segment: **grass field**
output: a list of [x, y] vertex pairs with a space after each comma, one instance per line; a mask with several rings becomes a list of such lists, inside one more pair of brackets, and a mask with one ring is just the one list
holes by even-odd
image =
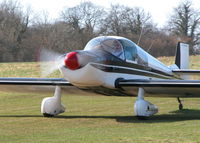
[[[69, 95], [63, 95], [62, 100], [67, 109], [66, 112], [54, 118], [45, 118], [40, 115], [40, 104], [43, 98], [51, 95], [52, 94], [20, 93], [0, 92], [0, 143], [178, 143], [200, 143], [200, 138], [199, 134], [200, 130], [200, 99], [195, 98], [189, 99], [183, 99], [184, 110], [178, 112], [178, 104], [175, 98], [145, 98], [159, 107], [159, 113], [147, 120], [139, 121], [133, 115], [133, 105], [135, 98], [131, 97], [116, 97], [94, 96], [83, 96], [79, 95], [75, 96]], [[39, 66], [37, 63], [4, 63], [0, 65], [0, 76], [6, 77], [10, 76], [15, 77], [40, 77]], [[191, 68], [200, 69], [200, 56], [191, 57]], [[172, 64], [173, 57], [170, 58], [164, 57], [159, 59], [168, 64]], [[53, 77], [58, 76], [58, 73], [54, 73]]]

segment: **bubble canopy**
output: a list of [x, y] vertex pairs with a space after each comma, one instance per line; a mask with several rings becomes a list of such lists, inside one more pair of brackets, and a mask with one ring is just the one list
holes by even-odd
[[124, 53], [123, 46], [119, 40], [119, 39], [113, 36], [114, 37], [110, 36], [100, 36], [102, 37], [98, 37], [93, 39], [89, 41], [84, 49], [84, 50], [88, 51], [86, 50], [93, 50], [98, 49], [106, 51], [119, 58], [124, 59]]
[[[118, 58], [127, 62], [129, 62], [137, 64], [144, 66], [148, 66], [153, 67], [157, 69], [168, 71], [171, 71], [165, 65], [152, 56], [146, 52], [140, 47], [130, 40], [126, 38], [117, 36], [102, 36], [94, 38], [88, 42], [84, 49], [84, 51], [86, 51], [100, 50], [108, 52]], [[98, 54], [98, 52], [97, 51], [94, 53]]]
[[84, 50], [93, 50], [97, 49], [102, 50], [108, 52], [113, 55], [123, 60], [124, 60], [136, 61], [139, 53], [140, 55], [142, 60], [143, 59], [144, 64], [145, 63], [147, 63], [147, 60], [146, 55], [141, 53], [140, 47], [138, 47], [135, 43], [130, 40], [123, 37], [115, 36], [100, 36], [102, 37], [97, 37], [89, 41]]

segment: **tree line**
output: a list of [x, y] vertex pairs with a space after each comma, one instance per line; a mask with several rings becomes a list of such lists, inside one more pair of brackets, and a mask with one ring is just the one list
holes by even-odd
[[144, 9], [136, 7], [131, 7], [115, 4], [117, 5], [111, 5], [109, 9], [106, 9], [95, 4], [89, 1], [84, 2], [74, 7], [68, 8], [61, 10], [59, 19], [58, 19], [53, 22], [49, 20], [48, 14], [44, 13], [34, 17], [30, 8], [23, 9], [21, 4], [17, 1], [10, 0], [6, 0], [0, 3], [0, 62], [27, 61], [37, 61], [39, 53], [42, 48], [50, 49], [61, 53], [65, 53], [74, 50], [83, 49], [86, 44], [91, 38], [102, 35], [113, 35], [122, 36], [130, 39], [154, 56], [175, 56], [175, 48], [178, 41], [183, 41], [190, 44], [190, 54], [197, 54], [199, 49], [198, 48], [200, 44], [200, 11], [194, 8], [191, 1], [187, 0], [183, 1], [175, 8], [167, 22], [162, 28], [158, 28], [156, 24], [153, 21], [150, 13], [146, 12]]

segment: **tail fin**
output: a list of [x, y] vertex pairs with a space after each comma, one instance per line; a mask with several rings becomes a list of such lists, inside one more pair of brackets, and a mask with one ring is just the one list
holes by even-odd
[[185, 43], [178, 42], [176, 52], [175, 63], [179, 68], [180, 69], [189, 69], [189, 45]]
[[[176, 52], [175, 63], [179, 68], [180, 69], [189, 69], [189, 45], [185, 43], [178, 42]], [[183, 75], [182, 78], [184, 79], [188, 79], [189, 77], [185, 75]]]

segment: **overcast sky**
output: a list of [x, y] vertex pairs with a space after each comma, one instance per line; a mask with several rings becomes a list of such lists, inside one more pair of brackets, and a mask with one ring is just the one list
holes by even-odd
[[[158, 24], [158, 26], [162, 26], [166, 21], [169, 17], [170, 13], [172, 12], [174, 7], [178, 7], [177, 6], [182, 0], [91, 0], [92, 3], [105, 7], [110, 8], [108, 7], [112, 4], [122, 4], [126, 6], [133, 7], [139, 7], [143, 8], [146, 12], [149, 12], [152, 16], [154, 22]], [[77, 5], [86, 0], [18, 0], [25, 6], [30, 6], [33, 10], [34, 12], [38, 13], [43, 11], [48, 12], [50, 17], [53, 19], [55, 19], [59, 17], [59, 12], [64, 9], [62, 8], [68, 7], [72, 7]], [[200, 0], [193, 0], [194, 7], [199, 8], [200, 8]]]

